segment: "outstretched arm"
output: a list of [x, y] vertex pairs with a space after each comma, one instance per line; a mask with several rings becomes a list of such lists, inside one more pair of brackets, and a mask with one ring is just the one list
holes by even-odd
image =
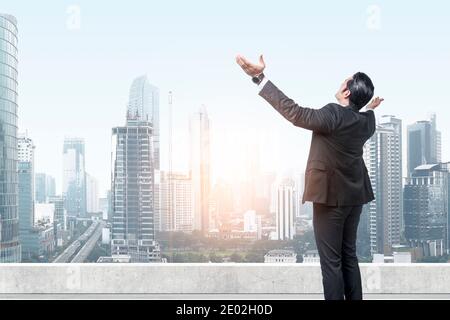
[[320, 109], [312, 109], [299, 106], [297, 103], [288, 97], [269, 80], [258, 94], [268, 102], [286, 119], [296, 126], [321, 133], [330, 133], [334, 131], [338, 124], [340, 115], [332, 105], [328, 105]]
[[[322, 133], [331, 133], [336, 127], [339, 122], [339, 114], [333, 106], [328, 105], [320, 109], [313, 109], [301, 107], [291, 99], [289, 98], [270, 81], [266, 79], [262, 80], [264, 77], [263, 72], [266, 66], [262, 55], [261, 54], [259, 64], [250, 63], [248, 60], [241, 56], [236, 57], [237, 62], [247, 74], [253, 77], [259, 77], [259, 81], [262, 88], [259, 94], [261, 96], [267, 101], [286, 119], [296, 126]], [[255, 80], [258, 84], [258, 79]]]

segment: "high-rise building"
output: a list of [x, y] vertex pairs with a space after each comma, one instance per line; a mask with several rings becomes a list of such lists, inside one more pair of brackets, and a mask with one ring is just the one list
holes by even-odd
[[48, 203], [53, 204], [54, 206], [54, 213], [53, 222], [61, 225], [62, 230], [67, 230], [67, 215], [66, 210], [64, 207], [64, 198], [61, 196], [53, 196], [48, 198]]
[[250, 210], [245, 213], [244, 214], [244, 232], [257, 232], [257, 226], [258, 228], [257, 222], [257, 218], [256, 211], [254, 210]]
[[112, 198], [112, 194], [111, 190], [109, 190], [107, 191], [108, 207], [108, 213], [107, 211], [108, 219], [107, 219], [108, 221], [112, 220], [113, 208]]
[[34, 151], [35, 147], [32, 140], [25, 135], [19, 135], [18, 142], [18, 168], [19, 190], [19, 205], [18, 209], [19, 213], [19, 230], [29, 230], [34, 224]]
[[46, 196], [48, 197], [52, 197], [56, 196], [56, 185], [55, 178], [52, 176], [47, 174], [46, 177]]
[[47, 198], [49, 204], [53, 204], [54, 208], [53, 221], [53, 225], [54, 237], [56, 246], [60, 247], [64, 245], [68, 237], [70, 232], [68, 232], [67, 223], [67, 218], [66, 211], [64, 207], [64, 198], [61, 196], [51, 196]]
[[276, 204], [276, 238], [279, 240], [286, 240], [293, 239], [295, 234], [295, 217], [294, 206], [294, 182], [286, 178], [284, 178], [275, 184], [276, 196], [275, 202]]
[[400, 245], [401, 238], [402, 212], [402, 155], [401, 157], [402, 143], [401, 135], [402, 129], [401, 120], [391, 116], [383, 116], [380, 121], [375, 133], [367, 142], [364, 147], [364, 158], [375, 196], [375, 200], [364, 206], [358, 231], [359, 235], [359, 244], [365, 249], [360, 251], [367, 255], [372, 255], [376, 253], [390, 254], [393, 246]]
[[192, 186], [189, 176], [179, 173], [172, 173], [169, 178], [170, 173], [161, 171], [161, 181], [160, 185], [161, 199], [161, 214], [160, 218], [161, 224], [161, 231], [178, 231], [191, 232], [193, 227], [192, 204]]
[[429, 120], [419, 121], [408, 126], [407, 131], [408, 144], [407, 148], [408, 158], [408, 176], [413, 172], [416, 167], [425, 164], [435, 164], [441, 162], [441, 133], [436, 128], [436, 115], [432, 114]]
[[243, 176], [242, 174], [241, 188], [239, 194], [239, 204], [238, 209], [241, 213], [249, 210], [257, 210], [258, 208], [257, 184], [259, 183], [258, 179], [260, 176], [260, 159], [259, 155], [260, 151], [259, 144], [254, 137], [249, 137], [245, 144], [245, 152], [244, 163], [243, 165], [245, 169]]
[[43, 173], [36, 173], [35, 176], [35, 201], [38, 203], [46, 203], [48, 198], [49, 197], [54, 197], [56, 194], [55, 178], [53, 176]]
[[437, 114], [433, 113], [430, 115], [431, 129], [431, 138], [432, 150], [431, 148], [432, 159], [435, 159], [435, 163], [439, 163], [442, 161], [441, 156], [441, 151], [442, 153], [441, 146], [441, 132], [437, 130], [437, 122], [436, 115]]
[[257, 240], [261, 240], [262, 238], [262, 225], [263, 227], [262, 217], [261, 215], [257, 215], [256, 218], [256, 222], [257, 236]]
[[108, 220], [108, 213], [109, 205], [109, 201], [108, 197], [102, 197], [100, 198], [99, 199], [99, 209], [102, 213], [102, 219], [104, 220]]
[[19, 237], [18, 196], [17, 150], [17, 146], [18, 98], [18, 48], [18, 36], [17, 22], [16, 18], [10, 15], [0, 13], [0, 123], [0, 232], [0, 263], [12, 263], [21, 261], [21, 251]]
[[296, 217], [305, 217], [312, 218], [313, 212], [313, 202], [308, 202], [302, 203], [302, 199], [305, 188], [305, 174], [298, 172], [294, 174], [295, 189], [294, 187], [294, 208]]
[[394, 230], [395, 237], [393, 238], [393, 242], [400, 242], [399, 238], [404, 231], [403, 208], [403, 155], [402, 120], [390, 115], [385, 115], [380, 118], [379, 125], [385, 129], [392, 130], [393, 132], [393, 138], [385, 140], [388, 144], [389, 149], [385, 154], [387, 158], [389, 169], [387, 169], [389, 180], [385, 180], [388, 192], [387, 205], [390, 211], [389, 215], [393, 216], [395, 226], [399, 220], [400, 235]]
[[35, 201], [38, 203], [45, 203], [46, 201], [47, 196], [46, 191], [46, 174], [44, 173], [36, 173], [35, 176]]
[[126, 126], [113, 128], [112, 133], [112, 209], [112, 227], [111, 250], [112, 255], [119, 255], [130, 256], [132, 262], [145, 262], [160, 261], [160, 253], [155, 239], [154, 224], [154, 173], [153, 160], [152, 127], [150, 122], [139, 120], [138, 116], [132, 116], [129, 111]]
[[44, 203], [46, 202], [48, 197], [52, 197], [55, 196], [56, 192], [55, 183], [55, 178], [50, 175], [43, 173], [36, 173], [35, 176], [35, 201], [38, 203]]
[[257, 190], [257, 196], [259, 200], [259, 204], [256, 210], [259, 213], [265, 215], [269, 215], [276, 212], [276, 208], [274, 201], [275, 197], [273, 195], [273, 186], [276, 179], [276, 172], [264, 172], [258, 177]]
[[34, 151], [35, 147], [32, 140], [23, 134], [20, 134], [18, 140], [18, 175], [19, 201], [18, 205], [19, 221], [19, 227], [20, 241], [22, 245], [22, 257], [29, 248], [27, 248], [23, 240], [27, 237], [34, 225], [34, 217], [35, 213], [34, 204]]
[[161, 191], [161, 177], [162, 171], [154, 169], [154, 188], [153, 192], [154, 198], [154, 217], [155, 239], [159, 234], [159, 232], [164, 231], [163, 229], [162, 216], [162, 207], [161, 200], [162, 202], [161, 196], [162, 198]]
[[86, 174], [86, 194], [87, 212], [90, 213], [95, 213], [99, 212], [99, 201], [98, 186], [98, 182], [96, 178], [89, 174]]
[[190, 124], [190, 176], [192, 183], [192, 199], [193, 213], [193, 230], [199, 230], [206, 235], [210, 228], [210, 160], [210, 121], [207, 112], [206, 107], [203, 105], [199, 112], [195, 113], [191, 119]]
[[63, 195], [65, 199], [65, 206], [68, 216], [73, 217], [86, 217], [86, 183], [85, 160], [85, 144], [83, 139], [77, 138], [66, 138], [64, 142], [63, 157]]
[[416, 167], [409, 177], [406, 178], [404, 192], [404, 208], [405, 230], [405, 237], [407, 241], [412, 248], [418, 248], [422, 256], [439, 256], [448, 254], [449, 250], [449, 199], [450, 189], [449, 185], [450, 163], [441, 163], [439, 164], [427, 164]]
[[229, 223], [232, 215], [235, 210], [234, 201], [234, 197], [232, 185], [223, 179], [219, 178], [212, 189], [210, 195], [211, 200], [210, 203], [210, 213], [213, 218], [216, 222], [216, 227], [218, 230], [221, 226]]
[[130, 91], [128, 107], [128, 111], [131, 115], [136, 116], [139, 121], [147, 121], [152, 124], [153, 140], [153, 148], [154, 166], [155, 170], [160, 170], [160, 134], [159, 97], [160, 99], [159, 89], [155, 86], [149, 83], [147, 76], [142, 76], [135, 79], [132, 84]]

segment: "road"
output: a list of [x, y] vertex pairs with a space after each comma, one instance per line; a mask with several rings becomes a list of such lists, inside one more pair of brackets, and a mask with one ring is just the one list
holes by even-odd
[[86, 241], [84, 246], [80, 249], [76, 255], [72, 260], [71, 263], [81, 263], [85, 261], [91, 252], [102, 235], [102, 230], [104, 225], [103, 221], [100, 223], [98, 223], [94, 231], [88, 240]]
[[[71, 262], [72, 258], [78, 251], [84, 249], [85, 245], [81, 248], [82, 243], [86, 242], [86, 244], [90, 243], [91, 238], [93, 234], [97, 234], [99, 228], [101, 236], [102, 225], [99, 221], [94, 221], [88, 229], [76, 240], [59, 255], [52, 263], [66, 263]], [[98, 241], [98, 236], [97, 239]], [[95, 246], [95, 241], [94, 244]], [[91, 249], [92, 250], [93, 246]]]

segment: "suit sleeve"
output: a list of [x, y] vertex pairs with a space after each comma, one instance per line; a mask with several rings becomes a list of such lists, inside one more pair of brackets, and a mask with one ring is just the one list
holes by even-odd
[[369, 117], [369, 123], [370, 137], [372, 137], [376, 130], [376, 124], [375, 115], [373, 110], [369, 110], [365, 112], [368, 113]]
[[339, 113], [330, 104], [320, 109], [313, 109], [302, 107], [289, 98], [270, 81], [268, 81], [260, 92], [259, 95], [272, 105], [272, 107], [276, 110], [286, 119], [296, 126], [321, 133], [332, 133], [336, 128], [339, 121]]

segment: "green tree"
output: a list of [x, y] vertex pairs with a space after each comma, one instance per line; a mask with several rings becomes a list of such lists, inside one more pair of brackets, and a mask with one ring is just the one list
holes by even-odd
[[222, 258], [218, 256], [217, 256], [215, 252], [211, 252], [209, 255], [209, 261], [214, 262], [212, 263], [216, 263], [223, 262]]
[[230, 261], [235, 262], [242, 262], [242, 256], [239, 254], [235, 252], [230, 256]]
[[257, 263], [264, 262], [264, 254], [252, 251], [249, 251], [245, 256], [245, 257], [244, 261], [250, 263]]

